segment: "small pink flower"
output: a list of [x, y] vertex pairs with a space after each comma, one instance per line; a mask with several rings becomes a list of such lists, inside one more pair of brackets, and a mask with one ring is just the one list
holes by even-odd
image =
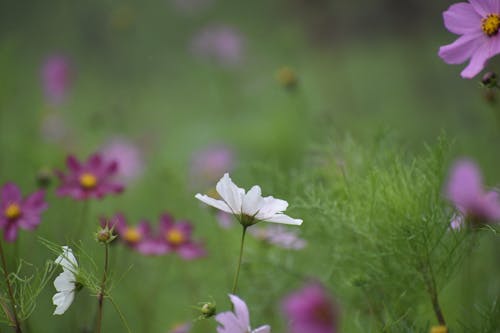
[[177, 253], [182, 258], [188, 260], [196, 259], [205, 256], [206, 252], [201, 243], [195, 243], [192, 239], [192, 225], [186, 221], [182, 221], [176, 222], [171, 215], [165, 214], [160, 217], [159, 232], [159, 237], [164, 245], [166, 253]]
[[77, 200], [87, 200], [91, 198], [102, 199], [105, 195], [121, 193], [124, 189], [123, 185], [116, 183], [114, 180], [118, 170], [118, 163], [115, 161], [110, 162], [104, 161], [103, 157], [99, 154], [94, 154], [87, 159], [86, 163], [81, 163], [73, 156], [68, 156], [67, 161], [68, 173], [66, 174], [60, 171], [56, 172], [61, 181], [61, 184], [57, 191], [58, 196], [69, 196]]
[[69, 90], [73, 84], [74, 72], [68, 60], [65, 56], [56, 54], [49, 57], [42, 66], [41, 71], [41, 75], [44, 92], [47, 102], [55, 106], [62, 104], [66, 98]]
[[303, 288], [293, 293], [286, 297], [283, 303], [283, 309], [289, 321], [290, 333], [334, 333], [338, 331], [338, 314], [334, 303], [322, 285], [316, 282], [311, 282]]
[[475, 163], [469, 160], [459, 160], [453, 165], [448, 182], [446, 190], [446, 196], [456, 207], [463, 217], [458, 216], [454, 218], [451, 225], [452, 229], [456, 229], [463, 225], [464, 221], [469, 221], [475, 223], [483, 223], [498, 222], [500, 219], [500, 202], [498, 193], [494, 191], [485, 191], [483, 188], [482, 178], [479, 169]]
[[250, 227], [248, 231], [252, 235], [257, 239], [269, 244], [277, 246], [286, 249], [296, 250], [300, 250], [304, 248], [307, 244], [307, 242], [299, 237], [297, 231], [289, 229], [281, 225], [269, 225], [267, 226], [254, 226]]
[[500, 36], [498, 32], [500, 28], [500, 0], [469, 0], [469, 3], [463, 2], [451, 5], [448, 10], [443, 13], [444, 23], [447, 29], [451, 32], [460, 36], [456, 41], [451, 44], [441, 47], [439, 51], [439, 55], [447, 64], [460, 64], [470, 59], [468, 66], [461, 72], [461, 76], [468, 79], [472, 78], [482, 71], [489, 59], [500, 53]]
[[114, 161], [118, 162], [118, 169], [117, 176], [125, 182], [129, 182], [138, 178], [144, 172], [144, 163], [141, 151], [138, 147], [128, 140], [120, 138], [116, 138], [111, 140], [100, 149], [101, 154], [106, 162], [110, 163]]
[[227, 67], [234, 67], [243, 63], [245, 44], [244, 38], [241, 33], [231, 26], [221, 25], [213, 25], [205, 28], [198, 33], [193, 39], [191, 47], [193, 53], [198, 57], [214, 61], [220, 65]]
[[7, 183], [1, 188], [0, 215], [0, 228], [2, 228], [4, 232], [4, 239], [9, 242], [14, 242], [17, 238], [19, 228], [32, 231], [41, 223], [41, 213], [46, 210], [48, 206], [44, 198], [44, 191], [38, 191], [30, 195], [25, 199], [23, 199], [20, 189], [13, 183]]
[[229, 147], [222, 145], [212, 145], [214, 146], [209, 146], [193, 154], [190, 170], [191, 177], [195, 183], [202, 183], [213, 186], [214, 183], [221, 178], [224, 173], [229, 172], [234, 168], [235, 160], [234, 152]]
[[[217, 333], [270, 333], [272, 328], [268, 325], [261, 326], [253, 331], [250, 326], [250, 321], [248, 308], [245, 302], [238, 297], [234, 295], [229, 295], [230, 298], [233, 305], [234, 312], [231, 311], [219, 313], [215, 318], [218, 324], [217, 329]], [[313, 333], [312, 331], [307, 333]]]

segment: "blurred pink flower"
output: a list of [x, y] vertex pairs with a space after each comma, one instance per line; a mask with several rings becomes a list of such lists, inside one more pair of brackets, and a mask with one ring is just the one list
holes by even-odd
[[212, 185], [221, 178], [224, 173], [231, 172], [235, 164], [235, 154], [229, 147], [222, 145], [212, 145], [214, 146], [209, 146], [193, 154], [191, 161], [190, 173], [192, 181], [197, 184], [201, 183], [207, 186]]
[[165, 214], [160, 217], [159, 232], [159, 236], [160, 240], [159, 244], [163, 244], [165, 253], [177, 253], [182, 258], [186, 260], [193, 260], [205, 256], [206, 252], [202, 244], [192, 241], [192, 233], [193, 225], [186, 221], [180, 221], [176, 222], [171, 215]]
[[233, 215], [225, 212], [223, 211], [217, 211], [216, 214], [216, 218], [218, 223], [222, 228], [227, 229], [228, 229], [235, 225], [235, 221], [233, 219]]
[[140, 149], [130, 141], [120, 138], [116, 138], [111, 140], [102, 147], [100, 151], [105, 161], [108, 162], [116, 161], [118, 164], [117, 176], [123, 181], [128, 182], [135, 180], [144, 172], [144, 161]]
[[338, 315], [336, 307], [334, 303], [322, 285], [317, 282], [312, 282], [301, 289], [291, 294], [284, 299], [283, 304], [283, 309], [288, 319], [290, 329], [290, 333], [334, 333], [338, 331]]
[[226, 25], [210, 25], [198, 32], [192, 40], [191, 49], [195, 55], [203, 59], [211, 60], [222, 66], [229, 67], [233, 67], [241, 64], [243, 61], [245, 50], [245, 40], [242, 34], [233, 27]]
[[486, 191], [483, 189], [482, 178], [479, 169], [475, 163], [469, 160], [458, 160], [452, 167], [446, 189], [446, 196], [457, 208], [463, 217], [456, 217], [452, 222], [452, 230], [463, 224], [464, 220], [474, 223], [479, 223], [498, 222], [500, 219], [500, 202], [498, 193], [494, 191]]
[[470, 59], [468, 66], [461, 72], [461, 76], [468, 79], [472, 78], [482, 71], [488, 60], [494, 56], [500, 53], [500, 37], [498, 34], [500, 27], [500, 0], [469, 0], [469, 3], [463, 2], [451, 5], [448, 10], [443, 13], [444, 23], [447, 29], [451, 32], [460, 36], [456, 41], [451, 44], [441, 47], [439, 51], [439, 55], [447, 64], [460, 64]]
[[65, 56], [59, 54], [55, 54], [48, 57], [42, 65], [41, 70], [41, 76], [44, 94], [47, 102], [53, 106], [57, 106], [61, 104], [65, 101], [73, 83], [74, 75], [74, 70], [69, 61]]
[[267, 243], [273, 245], [286, 249], [296, 250], [300, 250], [304, 248], [307, 244], [305, 240], [300, 238], [295, 230], [292, 230], [281, 225], [269, 225], [267, 226], [253, 226], [248, 229], [249, 233], [257, 239]]
[[124, 186], [114, 181], [118, 168], [118, 163], [115, 161], [110, 162], [104, 161], [103, 157], [99, 154], [93, 154], [85, 163], [81, 163], [73, 156], [68, 156], [66, 163], [68, 168], [68, 172], [56, 171], [57, 174], [61, 181], [61, 184], [57, 190], [57, 195], [62, 196], [69, 196], [77, 200], [87, 200], [91, 198], [102, 199], [105, 195], [122, 193]]
[[23, 199], [20, 189], [13, 183], [7, 183], [1, 188], [0, 209], [0, 227], [4, 232], [4, 239], [9, 242], [16, 241], [19, 227], [26, 230], [34, 230], [41, 223], [41, 213], [46, 210], [48, 206], [44, 198], [44, 191], [38, 191]]
[[250, 321], [248, 308], [245, 302], [238, 297], [234, 295], [229, 295], [230, 298], [233, 305], [233, 312], [230, 311], [219, 313], [215, 318], [218, 324], [217, 329], [217, 333], [270, 333], [272, 328], [268, 325], [261, 326], [253, 331], [250, 326]]

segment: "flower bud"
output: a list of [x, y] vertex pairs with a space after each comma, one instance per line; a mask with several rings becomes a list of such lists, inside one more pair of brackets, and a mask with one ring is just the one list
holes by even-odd
[[36, 176], [36, 181], [38, 188], [43, 189], [45, 189], [49, 187], [52, 181], [52, 173], [49, 169], [45, 168], [41, 168], [38, 172]]
[[106, 243], [110, 243], [117, 237], [114, 233], [114, 232], [113, 228], [108, 228], [110, 227], [106, 224], [104, 227], [100, 227], [96, 233], [95, 232], [95, 237], [97, 242], [105, 244]]
[[297, 87], [298, 83], [298, 78], [295, 72], [291, 68], [287, 67], [282, 67], [277, 71], [276, 76], [277, 81], [285, 88], [291, 90]]
[[492, 88], [497, 87], [497, 77], [496, 73], [492, 72], [488, 72], [484, 74], [481, 80], [482, 85], [488, 88]]
[[216, 313], [216, 305], [215, 303], [207, 302], [208, 303], [204, 303], [201, 308], [201, 313], [204, 318], [209, 318], [215, 315]]

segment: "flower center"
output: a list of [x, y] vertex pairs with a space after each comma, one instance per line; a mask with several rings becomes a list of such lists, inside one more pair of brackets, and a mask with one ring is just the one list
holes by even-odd
[[500, 28], [500, 15], [496, 14], [488, 14], [485, 19], [484, 17], [482, 20], [482, 29], [485, 34], [490, 37], [496, 35], [498, 32]]
[[179, 230], [175, 229], [170, 229], [172, 230], [167, 231], [166, 235], [165, 235], [167, 242], [175, 246], [181, 245], [181, 244], [185, 242], [185, 238], [183, 233]]
[[21, 214], [21, 209], [19, 205], [15, 203], [10, 203], [7, 207], [4, 212], [5, 217], [8, 219], [14, 219], [18, 218]]
[[130, 227], [128, 228], [127, 228], [123, 236], [123, 237], [127, 242], [132, 243], [136, 243], [140, 241], [142, 237], [141, 233], [136, 229], [138, 228]]
[[97, 184], [97, 180], [96, 176], [91, 173], [83, 173], [80, 177], [79, 179], [81, 187], [88, 190], [91, 189], [95, 188]]

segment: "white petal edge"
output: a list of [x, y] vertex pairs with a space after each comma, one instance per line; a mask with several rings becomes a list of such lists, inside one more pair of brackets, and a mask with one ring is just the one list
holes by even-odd
[[78, 271], [78, 263], [74, 255], [73, 254], [72, 249], [68, 246], [62, 246], [62, 250], [63, 250], [62, 254], [57, 257], [55, 261], [55, 263], [61, 265], [63, 269], [64, 270], [68, 270], [74, 272]]
[[242, 213], [250, 216], [254, 216], [261, 208], [264, 203], [261, 193], [261, 188], [257, 185], [255, 185], [244, 195], [242, 205]]
[[55, 288], [58, 292], [63, 291], [71, 291], [75, 289], [75, 276], [72, 272], [68, 271], [64, 271], [58, 275], [55, 279], [54, 282], [54, 286]]
[[74, 299], [74, 291], [63, 291], [55, 294], [52, 299], [54, 305], [56, 305], [56, 308], [53, 314], [54, 315], [60, 315], [64, 314], [72, 303]]
[[216, 190], [223, 200], [231, 209], [234, 214], [241, 214], [243, 196], [245, 195], [245, 190], [239, 187], [233, 183], [228, 173], [225, 173], [223, 177], [219, 180], [216, 186]]
[[252, 331], [252, 333], [270, 333], [271, 331], [271, 327], [269, 325], [266, 325], [262, 326]]
[[277, 214], [273, 216], [264, 220], [263, 221], [275, 223], [287, 224], [292, 225], [301, 225], [303, 221], [304, 220], [299, 219], [295, 219], [288, 216], [284, 214]]
[[210, 206], [214, 207], [227, 213], [228, 213], [232, 214], [233, 212], [231, 209], [224, 201], [215, 199], [208, 196], [199, 193], [195, 195], [195, 198], [201, 201]]

